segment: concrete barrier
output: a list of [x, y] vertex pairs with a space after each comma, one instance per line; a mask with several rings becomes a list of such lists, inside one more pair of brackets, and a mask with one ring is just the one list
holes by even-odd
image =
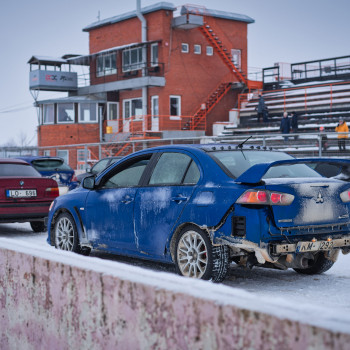
[[[75, 349], [252, 349], [270, 350], [277, 349], [349, 349], [350, 340], [348, 319], [332, 323], [317, 310], [291, 310], [286, 302], [261, 299], [259, 302], [249, 293], [209, 282], [191, 280], [167, 273], [150, 271], [116, 262], [57, 251], [50, 247], [43, 249], [28, 244], [0, 238], [0, 350], [48, 349], [52, 350]], [[311, 324], [301, 322], [306, 314]]]

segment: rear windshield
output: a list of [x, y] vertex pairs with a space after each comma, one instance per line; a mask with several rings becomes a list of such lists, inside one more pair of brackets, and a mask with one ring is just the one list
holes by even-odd
[[[252, 150], [252, 151], [246, 150], [248, 151], [223, 151], [211, 152], [210, 154], [218, 164], [234, 178], [238, 177], [255, 164], [264, 163], [269, 163], [280, 160], [285, 160], [294, 159], [294, 158], [285, 153], [281, 152], [256, 151]], [[321, 177], [321, 175], [304, 164], [294, 164], [292, 165], [277, 166], [269, 169], [263, 178], [279, 178], [283, 177], [285, 178], [308, 177]]]
[[65, 164], [63, 160], [55, 159], [38, 159], [32, 161], [32, 165], [39, 171], [55, 171], [59, 170], [66, 171], [71, 171], [72, 169], [66, 164]]
[[41, 176], [32, 166], [23, 164], [0, 164], [0, 176], [3, 177], [10, 177], [14, 176], [25, 177], [41, 177]]

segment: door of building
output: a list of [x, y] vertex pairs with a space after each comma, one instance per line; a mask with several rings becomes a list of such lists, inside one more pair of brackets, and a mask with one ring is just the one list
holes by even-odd
[[159, 131], [159, 96], [152, 96], [151, 99], [151, 111], [152, 116], [151, 129], [153, 131]]

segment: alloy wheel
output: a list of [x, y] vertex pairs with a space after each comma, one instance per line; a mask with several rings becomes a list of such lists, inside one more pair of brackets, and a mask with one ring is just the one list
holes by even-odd
[[184, 233], [180, 239], [178, 244], [177, 253], [177, 258], [178, 266], [182, 274], [183, 275], [188, 277], [201, 278], [204, 274], [206, 270], [208, 263], [208, 253], [206, 244], [204, 240], [198, 232], [192, 230]]
[[55, 235], [56, 233], [56, 246], [60, 249], [62, 250], [73, 251], [74, 243], [74, 228], [72, 222], [66, 217], [61, 217], [57, 223], [56, 230]]

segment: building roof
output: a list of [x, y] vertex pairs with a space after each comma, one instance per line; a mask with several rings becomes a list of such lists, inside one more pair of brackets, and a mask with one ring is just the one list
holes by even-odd
[[253, 23], [256, 21], [255, 20], [248, 16], [241, 14], [233, 13], [224, 11], [208, 9], [204, 7], [200, 6], [190, 5], [184, 5], [181, 9], [181, 15], [188, 14], [192, 14], [199, 15], [208, 16], [238, 21], [249, 23]]
[[[88, 32], [93, 29], [95, 29], [104, 26], [116, 23], [132, 18], [137, 17], [136, 9], [135, 11], [132, 11], [119, 15], [102, 20], [93, 23], [83, 28], [83, 31]], [[141, 8], [141, 14], [145, 14], [153, 12], [160, 10], [164, 10], [175, 11], [176, 7], [171, 3], [167, 2], [160, 2], [155, 4]]]
[[52, 65], [59, 66], [63, 64], [67, 64], [67, 59], [53, 57], [45, 56], [35, 55], [31, 57], [27, 63], [29, 64], [33, 64]]
[[34, 102], [36, 106], [47, 104], [60, 103], [105, 103], [106, 99], [101, 96], [95, 95], [86, 95], [84, 96], [72, 96], [60, 98], [56, 98], [38, 101]]

